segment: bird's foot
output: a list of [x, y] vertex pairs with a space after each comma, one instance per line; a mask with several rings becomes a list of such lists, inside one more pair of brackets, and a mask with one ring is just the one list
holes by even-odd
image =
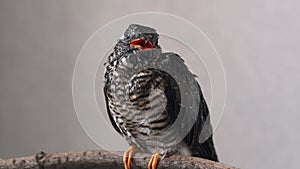
[[159, 160], [160, 154], [158, 153], [156, 153], [152, 155], [150, 160], [148, 164], [148, 169], [156, 169], [157, 167], [158, 162]]
[[126, 169], [130, 169], [130, 166], [132, 159], [133, 156], [136, 151], [134, 146], [130, 146], [129, 149], [124, 152], [123, 158], [124, 168]]

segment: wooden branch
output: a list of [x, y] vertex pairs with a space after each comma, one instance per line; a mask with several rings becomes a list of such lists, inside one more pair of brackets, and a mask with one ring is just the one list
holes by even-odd
[[[122, 152], [110, 152], [102, 150], [94, 150], [92, 151], [77, 152], [59, 153], [51, 153], [47, 154], [43, 152], [41, 152], [33, 156], [24, 157], [5, 160], [0, 160], [0, 169], [12, 169], [10, 168], [19, 169], [70, 169], [93, 169], [97, 168], [110, 169], [123, 169]], [[158, 169], [177, 169], [181, 168], [188, 169], [237, 169], [237, 168], [221, 163], [214, 162], [212, 161], [194, 157], [171, 156], [166, 158], [159, 162]], [[140, 168], [147, 168], [148, 161], [151, 157], [149, 155], [137, 153], [131, 165], [131, 169]]]

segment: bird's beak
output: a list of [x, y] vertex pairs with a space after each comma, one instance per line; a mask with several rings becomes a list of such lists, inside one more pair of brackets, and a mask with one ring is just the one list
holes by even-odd
[[130, 46], [135, 47], [139, 49], [145, 50], [149, 49], [153, 49], [153, 46], [151, 42], [150, 41], [146, 41], [143, 39], [135, 39], [130, 42]]

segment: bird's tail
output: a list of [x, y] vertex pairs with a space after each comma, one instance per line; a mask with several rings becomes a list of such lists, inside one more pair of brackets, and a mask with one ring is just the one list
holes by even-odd
[[192, 156], [197, 157], [203, 158], [218, 162], [218, 157], [216, 153], [216, 151], [214, 145], [212, 136], [204, 142], [202, 143], [197, 143], [192, 146], [194, 147], [191, 147], [192, 155]]

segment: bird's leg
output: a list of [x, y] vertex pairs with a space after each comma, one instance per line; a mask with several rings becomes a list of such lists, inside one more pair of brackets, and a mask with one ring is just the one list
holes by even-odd
[[148, 169], [156, 169], [157, 167], [158, 162], [159, 160], [160, 154], [158, 153], [156, 153], [152, 155], [150, 160], [148, 164]]
[[123, 158], [124, 168], [126, 169], [130, 169], [130, 166], [132, 159], [133, 156], [136, 151], [135, 147], [134, 146], [130, 146], [129, 149], [124, 152]]

